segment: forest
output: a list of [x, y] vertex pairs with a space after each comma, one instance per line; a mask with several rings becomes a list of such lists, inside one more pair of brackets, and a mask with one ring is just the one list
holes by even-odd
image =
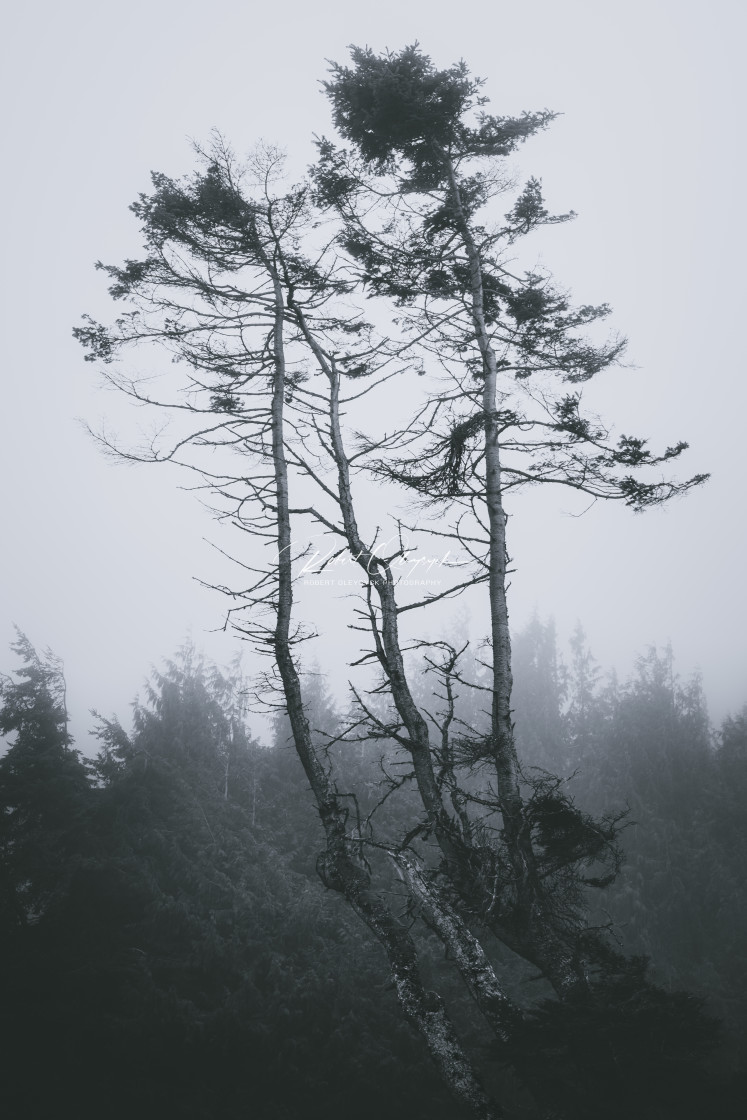
[[[548, 108], [505, 117], [487, 112], [486, 84], [461, 61], [440, 71], [416, 42], [397, 52], [350, 47], [350, 65], [332, 62], [323, 85], [335, 132], [315, 138], [315, 164], [290, 184], [282, 151], [262, 142], [240, 159], [220, 132], [194, 147], [195, 169], [180, 178], [157, 171], [129, 209], [139, 224], [139, 255], [98, 265], [117, 311], [108, 323], [85, 314], [72, 332], [114, 399], [150, 418], [130, 441], [106, 423], [90, 433], [115, 461], [172, 467], [217, 521], [215, 578], [202, 582], [225, 603], [222, 630], [251, 650], [252, 674], [216, 668], [189, 644], [151, 678], [128, 726], [94, 713], [98, 753], [75, 748], [62, 661], [17, 633], [18, 666], [2, 680], [0, 780], [5, 1092], [15, 1116], [43, 1117], [72, 1106], [78, 1116], [321, 1118], [343, 1109], [357, 1115], [485, 1120], [654, 1120], [736, 1114], [744, 1088], [745, 712], [712, 728], [698, 679], [679, 681], [671, 651], [648, 650], [624, 684], [597, 664], [580, 627], [563, 653], [547, 620], [511, 630], [512, 535], [527, 490], [564, 497], [576, 517], [601, 504], [626, 517], [673, 504], [709, 482], [705, 472], [676, 475], [688, 442], [658, 443], [598, 415], [597, 379], [625, 366], [626, 338], [608, 327], [608, 304], [577, 302], [543, 264], [536, 244], [576, 214], [550, 210], [537, 175], [519, 181], [510, 159], [558, 117]], [[255, 714], [273, 731], [251, 734]], [[537, 549], [552, 564], [552, 539]]]
[[[0, 761], [2, 930], [4, 1101], [7, 1116], [41, 1118], [74, 1108], [78, 1116], [173, 1118], [255, 1117], [283, 1120], [351, 1112], [363, 1118], [455, 1117], [462, 1114], [433, 1073], [422, 1041], [400, 1014], [382, 953], [338, 896], [320, 884], [314, 863], [324, 835], [289, 738], [288, 718], [277, 717], [273, 742], [257, 742], [245, 717], [246, 692], [238, 667], [222, 673], [187, 645], [151, 679], [127, 729], [99, 716], [93, 726], [99, 749], [95, 759], [81, 754], [70, 739], [61, 664], [19, 636], [14, 672], [3, 676], [0, 725], [8, 749]], [[624, 1036], [616, 1040], [632, 1100], [642, 1091], [655, 1104], [650, 1116], [742, 1115], [747, 1005], [744, 930], [747, 923], [747, 710], [712, 729], [698, 681], [679, 682], [670, 651], [649, 650], [625, 684], [600, 671], [578, 630], [566, 657], [560, 657], [552, 624], [536, 620], [515, 639], [517, 720], [529, 766], [562, 772], [583, 809], [626, 813], [620, 873], [598, 899], [600, 921], [613, 920], [621, 948], [640, 964], [652, 957], [658, 1001], [648, 1007], [623, 992]], [[442, 946], [424, 925], [417, 934], [427, 966], [478, 1048], [514, 1117], [537, 1115], [485, 1038], [465, 995], [447, 973]], [[390, 749], [333, 748], [348, 783], [374, 796]], [[505, 953], [498, 966], [503, 984], [525, 1002], [542, 994], [543, 983]], [[314, 727], [333, 738], [343, 719], [318, 674], [310, 702]], [[591, 1031], [582, 1027], [584, 1055], [594, 1073], [594, 1033], [615, 1030], [611, 1007], [599, 1008]], [[550, 1017], [542, 1047], [558, 1053]], [[614, 1107], [597, 1115], [630, 1116], [628, 1100]]]

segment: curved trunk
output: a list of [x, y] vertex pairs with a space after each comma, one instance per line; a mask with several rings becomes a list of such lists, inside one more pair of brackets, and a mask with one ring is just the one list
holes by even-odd
[[341, 893], [367, 925], [386, 952], [399, 1000], [404, 1012], [422, 1036], [442, 1078], [456, 1099], [471, 1110], [477, 1120], [500, 1120], [503, 1110], [488, 1098], [460, 1042], [439, 994], [425, 990], [420, 974], [416, 948], [408, 929], [393, 914], [384, 901], [372, 890], [369, 872], [352, 854], [346, 832], [347, 815], [316, 753], [304, 709], [299, 677], [292, 654], [290, 631], [293, 602], [291, 540], [287, 463], [283, 421], [286, 381], [283, 332], [285, 313], [285, 301], [280, 279], [268, 260], [275, 294], [275, 318], [273, 334], [274, 374], [271, 413], [272, 439], [275, 478], [278, 555], [278, 592], [274, 651], [283, 686], [295, 747], [314, 794], [326, 836], [326, 849], [320, 856], [316, 866], [324, 885]]
[[305, 320], [302, 310], [294, 304], [293, 309], [306, 341], [314, 353], [320, 368], [328, 378], [330, 389], [330, 430], [332, 450], [338, 475], [338, 496], [345, 535], [350, 552], [368, 578], [377, 595], [381, 612], [380, 629], [372, 616], [372, 629], [378, 658], [388, 680], [396, 709], [408, 734], [408, 742], [417, 784], [423, 803], [446, 860], [459, 858], [454, 846], [460, 829], [447, 809], [434, 771], [428, 727], [413, 698], [408, 682], [400, 644], [395, 586], [390, 566], [363, 543], [357, 523], [351, 485], [349, 463], [342, 440], [339, 407], [340, 376], [334, 362], [322, 350]]

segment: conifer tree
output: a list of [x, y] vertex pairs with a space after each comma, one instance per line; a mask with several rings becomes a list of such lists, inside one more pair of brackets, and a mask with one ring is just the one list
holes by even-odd
[[62, 662], [49, 650], [39, 655], [27, 637], [20, 632], [12, 648], [23, 663], [13, 676], [5, 676], [0, 683], [0, 734], [7, 737], [7, 750], [0, 760], [0, 856], [6, 904], [4, 919], [17, 927], [39, 921], [54, 898], [63, 891], [74, 854], [81, 849], [90, 794], [88, 770], [74, 746], [69, 730]]
[[[142, 223], [145, 256], [108, 267], [112, 296], [130, 307], [110, 329], [90, 320], [75, 332], [112, 384], [139, 402], [168, 407], [197, 424], [169, 446], [153, 445], [127, 458], [181, 462], [215, 493], [220, 515], [275, 548], [268, 566], [242, 561], [249, 585], [235, 592], [229, 619], [272, 660], [259, 693], [287, 711], [292, 737], [325, 834], [317, 865], [323, 884], [342, 895], [384, 948], [401, 1002], [457, 1100], [483, 1120], [503, 1114], [485, 1088], [440, 992], [426, 988], [408, 918], [415, 914], [439, 938], [506, 1061], [513, 1064], [543, 1115], [577, 1116], [587, 1103], [603, 1116], [598, 1084], [553, 1089], [553, 1077], [539, 1077], [518, 1041], [533, 1015], [506, 995], [490, 957], [493, 937], [539, 972], [567, 1020], [605, 1007], [616, 1027], [603, 1037], [607, 1064], [626, 1085], [636, 1064], [620, 1044], [626, 1029], [608, 992], [633, 985], [643, 1003], [659, 999], [640, 968], [625, 962], [588, 918], [586, 893], [607, 883], [618, 862], [615, 815], [593, 818], [575, 805], [558, 777], [523, 775], [514, 731], [507, 595], [507, 495], [525, 485], [561, 485], [640, 510], [685, 492], [706, 476], [675, 482], [658, 473], [686, 447], [681, 441], [655, 454], [639, 436], [611, 437], [604, 423], [583, 413], [580, 385], [619, 360], [624, 343], [593, 334], [607, 307], [576, 306], [546, 275], [533, 270], [516, 275], [506, 259], [525, 235], [571, 216], [548, 214], [537, 179], [530, 180], [498, 223], [485, 208], [506, 189], [505, 157], [553, 119], [547, 111], [509, 119], [484, 114], [481, 87], [462, 64], [439, 72], [417, 46], [382, 56], [354, 48], [352, 69], [335, 65], [327, 87], [339, 132], [352, 151], [322, 140], [311, 182], [283, 192], [277, 185], [279, 156], [265, 149], [243, 171], [220, 137], [201, 157], [201, 170], [185, 181], [154, 174], [152, 191], [132, 207]], [[310, 522], [360, 567], [362, 588], [354, 625], [367, 635], [359, 663], [381, 673], [372, 696], [354, 683], [355, 713], [342, 738], [348, 744], [389, 742], [397, 765], [383, 770], [379, 805], [398, 797], [411, 808], [408, 826], [393, 830], [341, 784], [331, 748], [314, 736], [298, 645], [312, 635], [296, 618], [294, 548]], [[358, 489], [359, 475], [403, 487], [439, 519], [432, 533], [469, 557], [466, 577], [419, 601], [403, 600], [395, 563], [408, 553], [400, 521], [389, 552], [368, 520]], [[438, 710], [418, 706], [407, 661], [406, 624], [435, 603], [469, 588], [487, 589], [487, 682], [466, 677], [460, 647], [416, 633], [409, 643], [422, 650], [437, 683]], [[352, 444], [344, 419], [354, 402], [434, 365], [447, 379], [428, 381], [415, 411]], [[117, 365], [127, 347], [163, 344], [188, 374], [181, 392], [166, 401]], [[489, 727], [469, 726], [457, 715], [457, 690], [477, 689], [488, 711]], [[395, 323], [388, 338], [369, 325], [363, 305], [382, 299]], [[569, 1060], [582, 1067], [583, 1035], [573, 1032]]]

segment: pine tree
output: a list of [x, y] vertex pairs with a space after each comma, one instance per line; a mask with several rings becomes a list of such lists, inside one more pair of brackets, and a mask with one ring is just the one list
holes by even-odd
[[75, 748], [69, 731], [65, 681], [61, 661], [49, 650], [39, 655], [26, 636], [20, 633], [12, 648], [24, 663], [15, 673], [17, 681], [6, 675], [0, 682], [0, 734], [11, 737], [7, 751], [0, 760], [0, 854], [4, 899], [4, 924], [12, 928], [38, 922], [68, 882], [73, 859], [80, 850], [91, 793], [88, 770]]
[[[439, 992], [425, 988], [409, 918], [412, 913], [436, 932], [489, 1027], [506, 1047], [526, 1010], [506, 997], [491, 962], [494, 938], [535, 968], [565, 1005], [595, 1004], [595, 987], [618, 973], [639, 980], [588, 920], [585, 892], [606, 882], [617, 861], [615, 818], [592, 818], [574, 805], [560, 778], [522, 773], [512, 719], [512, 671], [507, 602], [507, 494], [529, 485], [557, 484], [643, 510], [704, 482], [704, 474], [676, 483], [657, 471], [685, 451], [681, 441], [655, 454], [639, 436], [611, 437], [603, 422], [582, 412], [580, 385], [620, 359], [623, 340], [596, 341], [595, 326], [608, 315], [608, 307], [575, 306], [551, 278], [535, 269], [516, 275], [505, 257], [526, 234], [569, 217], [546, 210], [538, 180], [532, 178], [497, 223], [486, 208], [506, 188], [502, 159], [553, 119], [546, 111], [508, 119], [484, 113], [481, 86], [462, 63], [442, 72], [415, 46], [385, 57], [354, 48], [352, 69], [335, 65], [326, 88], [346, 150], [322, 140], [312, 182], [276, 195], [278, 155], [267, 148], [242, 169], [219, 137], [201, 157], [202, 170], [178, 183], [160, 174], [132, 209], [142, 221], [145, 256], [106, 268], [112, 296], [130, 307], [109, 329], [90, 320], [75, 332], [115, 386], [138, 401], [196, 414], [185, 438], [146, 450], [142, 459], [176, 461], [196, 470], [238, 527], [273, 544], [268, 565], [241, 564], [251, 579], [228, 613], [240, 632], [273, 658], [262, 689], [271, 704], [282, 690], [296, 749], [325, 833], [317, 864], [324, 885], [342, 894], [384, 949], [406, 1016], [417, 1026], [454, 1096], [483, 1120], [499, 1116]], [[358, 823], [331, 754], [314, 738], [297, 651], [310, 632], [294, 616], [294, 548], [310, 523], [353, 557], [363, 581], [355, 626], [367, 635], [357, 666], [377, 665], [381, 709], [362, 687], [353, 690], [358, 710], [348, 739], [395, 743], [403, 771], [383, 776], [380, 801], [417, 790], [408, 826], [392, 835]], [[486, 590], [488, 683], [469, 682], [486, 694], [490, 728], [462, 728], [454, 719], [453, 685], [464, 683], [457, 651], [447, 642], [414, 637], [440, 679], [443, 708], [434, 718], [415, 703], [402, 612], [423, 610], [470, 587]], [[419, 601], [403, 601], [393, 566], [407, 551], [400, 524], [388, 555], [359, 500], [359, 476], [402, 486], [439, 517], [433, 532], [469, 556], [467, 578]], [[392, 393], [391, 377], [433, 371], [414, 410], [352, 451], [342, 423], [350, 403], [375, 390]], [[131, 345], [161, 342], [182, 365], [187, 381], [175, 400], [162, 399], [112, 363]], [[393, 334], [382, 340], [350, 299], [387, 299]], [[400, 886], [395, 895], [378, 865], [384, 859], [397, 868]], [[320, 225], [338, 230], [336, 240], [320, 247]], [[528, 1087], [536, 1080], [526, 1065], [518, 1071]]]

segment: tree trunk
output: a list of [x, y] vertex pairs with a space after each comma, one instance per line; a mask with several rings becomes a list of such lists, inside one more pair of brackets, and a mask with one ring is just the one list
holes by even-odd
[[[394, 917], [384, 901], [370, 890], [370, 874], [352, 854], [346, 833], [346, 814], [316, 754], [304, 709], [299, 678], [292, 654], [290, 636], [292, 605], [292, 564], [287, 462], [284, 439], [285, 366], [283, 329], [286, 305], [279, 277], [268, 260], [275, 292], [274, 371], [272, 406], [272, 442], [275, 475], [278, 554], [278, 598], [273, 647], [284, 690], [295, 746], [315, 797], [326, 836], [326, 850], [319, 858], [317, 868], [324, 885], [341, 892], [386, 950], [399, 1000], [406, 1015], [420, 1033], [443, 1079], [455, 1098], [470, 1109], [477, 1120], [500, 1120], [503, 1111], [485, 1093], [451, 1023], [441, 997], [424, 989], [418, 966], [416, 947], [406, 927]], [[425, 757], [432, 773], [425, 723], [415, 708], [426, 735]], [[394, 629], [395, 649], [402, 663]], [[433, 789], [438, 793], [434, 776]]]

